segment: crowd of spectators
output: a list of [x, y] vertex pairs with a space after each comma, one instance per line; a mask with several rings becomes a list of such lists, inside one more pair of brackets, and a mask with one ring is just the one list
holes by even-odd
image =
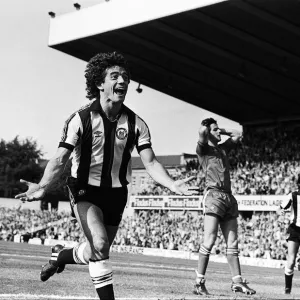
[[[203, 239], [203, 216], [202, 212], [192, 213], [188, 211], [180, 214], [170, 211], [144, 211], [135, 216], [123, 219], [119, 230], [115, 239], [115, 244], [120, 245], [124, 245], [184, 251], [198, 252]], [[286, 231], [289, 224], [289, 213], [282, 217], [275, 212], [254, 212], [251, 219], [244, 219], [241, 214], [238, 219], [239, 229], [238, 235], [240, 255], [246, 257], [273, 259], [285, 260], [287, 251], [286, 235]], [[212, 254], [225, 254], [225, 243], [221, 231], [219, 231], [218, 237], [212, 250]]]
[[[288, 129], [278, 128], [273, 128], [262, 130], [246, 130], [242, 143], [229, 153], [229, 158], [231, 169], [232, 194], [237, 195], [282, 195], [287, 194], [292, 190], [297, 189], [297, 184], [300, 171], [300, 139], [300, 132], [299, 128], [292, 128]], [[186, 165], [178, 167], [172, 175], [174, 179], [179, 179], [191, 176], [196, 176], [195, 180], [190, 182], [191, 185], [198, 185], [201, 193], [204, 189], [205, 185], [205, 175], [199, 166], [197, 159], [187, 161]], [[170, 191], [154, 183], [153, 183], [137, 192], [138, 195], [169, 195]]]
[[77, 222], [74, 222], [69, 213], [65, 212], [59, 212], [55, 210], [50, 211], [46, 210], [38, 210], [14, 208], [10, 208], [0, 207], [0, 240], [11, 241], [17, 241], [26, 242], [30, 238], [36, 237], [41, 238], [43, 243], [46, 238], [51, 239], [55, 239], [80, 242], [79, 241], [83, 240], [83, 235]]
[[[118, 232], [114, 241], [115, 245], [121, 245], [164, 249], [185, 251], [198, 252], [203, 238], [203, 215], [201, 211], [197, 212], [185, 211], [186, 212], [166, 211], [141, 211], [133, 216], [124, 217], [122, 221]], [[69, 214], [65, 212], [32, 210], [26, 209], [8, 208], [0, 207], [0, 240], [15, 241], [17, 237], [22, 243], [28, 241], [24, 237], [38, 237], [43, 241], [46, 239], [54, 239], [79, 242], [83, 240], [83, 235], [79, 226]], [[243, 218], [241, 214], [238, 219], [239, 227], [239, 244], [241, 256], [248, 257], [286, 260], [286, 232], [289, 222], [289, 214], [282, 216], [274, 212], [254, 212], [251, 218]], [[225, 242], [220, 231], [218, 237], [212, 252], [212, 253], [221, 255], [225, 253]]]

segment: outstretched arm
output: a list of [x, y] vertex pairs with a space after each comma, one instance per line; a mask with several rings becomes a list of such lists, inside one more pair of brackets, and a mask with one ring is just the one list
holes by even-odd
[[15, 198], [19, 199], [25, 202], [26, 201], [30, 202], [42, 199], [49, 190], [50, 190], [54, 183], [58, 181], [61, 175], [70, 156], [71, 151], [65, 148], [60, 147], [57, 151], [53, 158], [50, 159], [45, 169], [44, 174], [39, 184], [34, 183], [26, 181], [22, 179], [20, 181], [24, 183], [28, 186], [28, 190], [26, 192], [16, 195]]
[[152, 149], [153, 148], [148, 148], [141, 151], [140, 154], [143, 163], [149, 175], [158, 183], [164, 186], [173, 192], [182, 195], [190, 195], [197, 194], [199, 189], [198, 187], [190, 187], [185, 183], [195, 178], [194, 177], [190, 177], [183, 180], [179, 180], [175, 181], [171, 178], [167, 171], [160, 162], [158, 162]]

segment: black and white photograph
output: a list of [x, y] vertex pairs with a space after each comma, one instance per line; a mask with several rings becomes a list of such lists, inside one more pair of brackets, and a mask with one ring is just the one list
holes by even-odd
[[0, 300], [198, 300], [202, 299], [245, 300], [300, 299], [300, 0], [2, 0], [0, 14], [0, 266]]

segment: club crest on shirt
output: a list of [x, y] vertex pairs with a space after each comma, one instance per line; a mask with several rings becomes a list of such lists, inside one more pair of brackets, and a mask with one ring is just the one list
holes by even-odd
[[82, 189], [78, 191], [78, 196], [82, 196], [85, 195], [86, 191], [87, 190]]
[[118, 128], [116, 131], [116, 135], [118, 139], [122, 140], [126, 139], [126, 138], [128, 134], [127, 130], [124, 128]]

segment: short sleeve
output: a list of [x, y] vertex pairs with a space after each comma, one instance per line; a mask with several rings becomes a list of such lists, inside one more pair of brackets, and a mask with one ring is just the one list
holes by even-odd
[[67, 120], [66, 121], [64, 126], [62, 136], [59, 145], [59, 147], [63, 147], [69, 149], [71, 152], [79, 142], [82, 130], [82, 125], [81, 120], [78, 113], [71, 115], [69, 119]]
[[151, 148], [151, 137], [149, 129], [147, 125], [142, 119], [137, 116], [136, 115], [137, 121], [137, 133], [136, 146], [138, 153], [143, 150], [147, 148]]
[[202, 143], [198, 141], [197, 143], [196, 150], [196, 154], [201, 157], [207, 154], [208, 152], [209, 147], [208, 143]]

